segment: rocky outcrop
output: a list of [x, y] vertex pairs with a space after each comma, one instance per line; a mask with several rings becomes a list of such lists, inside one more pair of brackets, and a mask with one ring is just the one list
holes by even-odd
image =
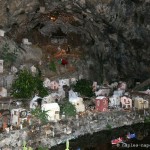
[[[1, 26], [9, 31], [9, 33], [17, 33], [10, 36], [16, 39], [20, 38], [17, 35], [26, 33], [33, 42], [42, 44], [42, 38], [51, 38], [52, 33], [56, 33], [58, 29], [61, 29], [67, 36], [69, 44], [75, 47], [80, 47], [83, 51], [84, 49], [86, 65], [84, 69], [86, 76], [92, 80], [96, 80], [100, 82], [104, 81], [105, 79], [111, 82], [115, 80], [124, 79], [128, 81], [132, 85], [136, 81], [142, 81], [148, 78], [150, 74], [149, 64], [150, 60], [150, 50], [149, 44], [150, 40], [149, 36], [150, 30], [149, 19], [150, 1], [148, 0], [84, 0], [64, 0], [58, 1], [54, 0], [50, 1], [46, 0], [42, 1], [34, 0], [30, 1], [10, 0], [4, 2], [0, 0], [0, 15], [2, 19], [1, 22]], [[37, 38], [33, 38], [32, 32], [35, 31], [41, 36], [41, 40], [36, 41]], [[44, 6], [47, 11], [43, 14], [38, 13], [39, 7]], [[50, 19], [54, 16], [54, 20]]]
[[[143, 123], [146, 116], [141, 115], [136, 112], [115, 111], [100, 113], [97, 112], [93, 113], [89, 112], [89, 114], [81, 116], [77, 118], [62, 119], [61, 121], [56, 123], [52, 123], [52, 122], [46, 125], [42, 126], [41, 125], [37, 123], [29, 126], [20, 130], [11, 131], [7, 133], [0, 134], [0, 148], [8, 148], [11, 150], [20, 150], [24, 141], [28, 142], [27, 143], [27, 146], [30, 146], [34, 148], [41, 146], [50, 148], [59, 144], [64, 143], [65, 143], [67, 139], [69, 140], [74, 139], [87, 134], [93, 134], [94, 132], [98, 132], [104, 130], [111, 130], [111, 129], [120, 127], [139, 123]], [[148, 116], [146, 117], [149, 118], [149, 111], [147, 111]]]

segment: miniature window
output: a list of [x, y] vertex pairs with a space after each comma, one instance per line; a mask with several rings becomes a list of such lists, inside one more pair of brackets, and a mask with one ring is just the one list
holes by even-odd
[[79, 105], [79, 103], [76, 104]]
[[59, 111], [55, 111], [55, 114], [59, 114]]
[[14, 111], [14, 115], [17, 115], [17, 111]]
[[1, 61], [0, 64], [1, 67], [3, 65]]

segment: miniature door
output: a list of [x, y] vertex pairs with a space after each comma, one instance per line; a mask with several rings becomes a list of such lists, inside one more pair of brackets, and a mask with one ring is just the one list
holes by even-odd
[[0, 73], [3, 73], [3, 60], [0, 60]]

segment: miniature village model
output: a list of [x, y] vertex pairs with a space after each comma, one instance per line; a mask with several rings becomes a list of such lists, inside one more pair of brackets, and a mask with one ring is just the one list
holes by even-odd
[[[95, 132], [132, 124], [146, 121], [150, 122], [150, 92], [149, 88], [137, 90], [131, 89], [128, 87], [128, 83], [120, 78], [109, 83], [108, 81], [104, 82], [104, 73], [98, 75], [103, 78], [103, 80], [99, 80], [91, 81], [86, 71], [86, 67], [92, 64], [90, 61], [85, 63], [85, 50], [81, 47], [75, 47], [74, 45], [80, 41], [74, 43], [69, 42], [74, 38], [65, 33], [63, 33], [61, 28], [51, 28], [55, 31], [49, 34], [49, 39], [46, 40], [39, 35], [33, 39], [32, 37], [18, 34], [19, 40], [13, 41], [7, 39], [5, 35], [5, 31], [0, 28], [0, 53], [1, 51], [0, 60], [0, 134], [6, 135], [16, 133], [20, 142], [16, 143], [22, 147], [31, 146], [35, 143], [45, 143], [56, 142], [55, 144], [51, 144], [49, 147], [65, 142], [68, 137], [71, 139], [76, 138], [81, 135], [80, 129], [84, 130], [84, 134], [92, 134]], [[58, 17], [62, 17], [63, 20], [75, 22], [74, 17], [70, 16], [59, 16], [56, 12], [53, 14], [49, 12], [47, 14], [45, 6], [41, 6], [37, 11], [40, 15], [40, 20], [48, 20], [52, 23], [55, 23]], [[109, 142], [113, 145], [116, 145], [125, 141], [121, 136]], [[126, 136], [127, 139], [131, 139], [136, 137], [136, 134], [128, 132]], [[35, 28], [41, 29], [42, 24], [43, 23], [35, 25]], [[5, 139], [0, 141], [0, 149], [2, 144], [5, 145]], [[59, 140], [60, 135], [64, 135], [63, 140]], [[11, 140], [8, 140], [9, 144], [5, 146], [10, 146]], [[40, 37], [39, 42], [34, 42]], [[98, 121], [102, 123], [99, 126]], [[80, 125], [84, 123], [85, 127]], [[41, 34], [45, 30], [41, 30]], [[57, 140], [53, 140], [56, 136]], [[37, 144], [34, 148], [38, 148]], [[40, 43], [43, 39], [43, 44]], [[93, 78], [95, 77], [93, 71]]]

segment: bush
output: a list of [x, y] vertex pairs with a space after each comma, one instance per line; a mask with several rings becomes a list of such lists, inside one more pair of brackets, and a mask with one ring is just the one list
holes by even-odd
[[37, 108], [33, 110], [32, 109], [31, 114], [41, 121], [41, 122], [46, 123], [48, 122], [48, 114], [47, 113], [48, 111], [41, 110], [40, 108]]
[[73, 86], [75, 87], [73, 87], [75, 92], [79, 92], [81, 95], [85, 96], [90, 97], [94, 96], [94, 94], [92, 90], [92, 82], [88, 80], [84, 79], [80, 79], [82, 80], [78, 80], [76, 84]]
[[67, 116], [75, 116], [76, 114], [76, 110], [75, 106], [68, 101], [65, 101], [61, 106], [60, 110], [61, 108], [61, 113], [63, 113]]
[[34, 93], [38, 93], [39, 95], [39, 96], [43, 97], [47, 95], [48, 95], [48, 90], [44, 87], [43, 86], [43, 82], [40, 77], [41, 76], [35, 75], [37, 76], [33, 76], [32, 73], [25, 69], [26, 70], [21, 70], [18, 74], [18, 78], [16, 79], [12, 85], [12, 90], [11, 95], [16, 98], [30, 98], [36, 94]]

